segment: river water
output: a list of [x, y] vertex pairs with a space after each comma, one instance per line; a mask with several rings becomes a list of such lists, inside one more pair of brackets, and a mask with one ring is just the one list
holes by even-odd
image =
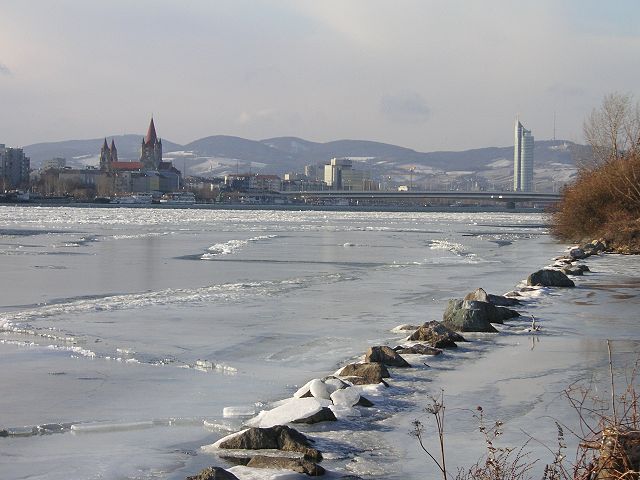
[[[131, 208], [13, 207], [0, 207], [0, 428], [12, 434], [0, 439], [0, 479], [178, 479], [221, 461], [199, 448], [240, 427], [242, 419], [222, 417], [223, 408], [231, 405], [258, 411], [289, 395], [310, 379], [324, 376], [359, 357], [369, 345], [402, 343], [402, 336], [389, 331], [398, 324], [418, 324], [441, 317], [448, 298], [459, 297], [480, 286], [495, 294], [514, 289], [529, 273], [548, 264], [566, 248], [549, 238], [541, 214], [491, 213], [421, 213], [253, 211]], [[527, 334], [528, 319], [512, 322], [497, 335], [470, 335], [470, 342], [437, 358], [410, 357], [415, 368], [393, 373], [389, 388], [368, 393], [376, 405], [358, 417], [304, 428], [325, 453], [324, 467], [335, 472], [351, 472], [366, 478], [435, 478], [438, 473], [408, 434], [413, 418], [431, 422], [422, 411], [430, 396], [445, 392], [448, 466], [451, 470], [477, 461], [484, 447], [472, 412], [480, 404], [488, 416], [505, 422], [504, 442], [517, 445], [535, 436], [527, 447], [541, 469], [555, 445], [555, 420], [570, 423], [572, 412], [560, 393], [571, 383], [592, 381], [598, 390], [608, 374], [607, 338], [612, 339], [617, 378], [636, 360], [640, 331], [637, 322], [640, 263], [637, 258], [608, 255], [588, 259], [592, 272], [576, 280], [578, 288], [531, 291], [522, 314], [535, 315], [543, 329], [536, 335]], [[261, 478], [298, 478], [263, 472]], [[434, 449], [433, 432], [428, 429], [427, 446]]]

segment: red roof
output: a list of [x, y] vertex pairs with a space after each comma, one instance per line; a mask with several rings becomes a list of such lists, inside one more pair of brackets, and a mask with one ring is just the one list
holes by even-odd
[[143, 169], [144, 167], [142, 162], [125, 162], [120, 161], [116, 162], [112, 162], [110, 167], [114, 170], [127, 171], [135, 171]]
[[150, 123], [148, 130], [148, 131], [144, 139], [144, 143], [147, 144], [155, 144], [157, 141], [157, 137], [153, 119], [152, 117]]

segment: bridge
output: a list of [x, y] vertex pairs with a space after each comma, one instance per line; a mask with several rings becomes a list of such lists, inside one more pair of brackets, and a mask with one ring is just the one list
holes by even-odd
[[307, 191], [286, 191], [278, 192], [278, 196], [283, 197], [305, 199], [337, 199], [360, 200], [425, 200], [429, 199], [472, 200], [493, 202], [516, 203], [528, 202], [539, 203], [553, 203], [559, 201], [561, 197], [558, 193], [493, 191], [385, 191], [364, 191], [342, 190], [309, 190]]

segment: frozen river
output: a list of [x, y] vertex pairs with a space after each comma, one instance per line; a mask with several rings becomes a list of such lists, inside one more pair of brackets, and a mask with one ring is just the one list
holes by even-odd
[[[260, 409], [270, 402], [289, 396], [310, 378], [325, 376], [363, 353], [369, 345], [401, 341], [389, 330], [400, 323], [418, 324], [441, 317], [447, 301], [481, 286], [492, 293], [505, 293], [565, 249], [549, 237], [540, 214], [326, 212], [6, 207], [0, 207], [0, 427], [15, 434], [0, 440], [0, 479], [178, 479], [220, 461], [198, 449], [240, 426], [239, 420], [224, 419], [221, 412], [226, 405]], [[478, 405], [508, 425], [507, 440], [521, 442], [521, 430], [554, 444], [555, 426], [550, 417], [567, 419], [570, 413], [558, 393], [571, 382], [606, 373], [606, 338], [613, 339], [615, 359], [621, 366], [635, 361], [640, 333], [637, 323], [640, 260], [612, 255], [589, 259], [593, 273], [577, 280], [578, 289], [539, 293], [524, 310], [540, 319], [543, 329], [539, 336], [523, 335], [524, 322], [516, 322], [501, 334], [476, 337], [468, 346], [429, 361], [430, 367], [411, 369], [397, 375], [369, 422], [354, 420], [340, 426], [311, 428], [328, 454], [325, 468], [353, 472], [366, 478], [423, 478], [437, 475], [407, 433], [430, 395], [446, 391], [452, 466], [473, 463], [482, 452], [470, 411]], [[534, 455], [544, 450], [533, 446]]]

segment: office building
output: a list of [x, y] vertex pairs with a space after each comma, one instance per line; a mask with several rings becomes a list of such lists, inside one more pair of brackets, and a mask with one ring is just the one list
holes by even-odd
[[517, 118], [515, 125], [514, 158], [514, 191], [519, 191], [528, 192], [533, 191], [533, 172], [534, 150], [534, 138], [531, 134], [530, 130], [525, 129]]

